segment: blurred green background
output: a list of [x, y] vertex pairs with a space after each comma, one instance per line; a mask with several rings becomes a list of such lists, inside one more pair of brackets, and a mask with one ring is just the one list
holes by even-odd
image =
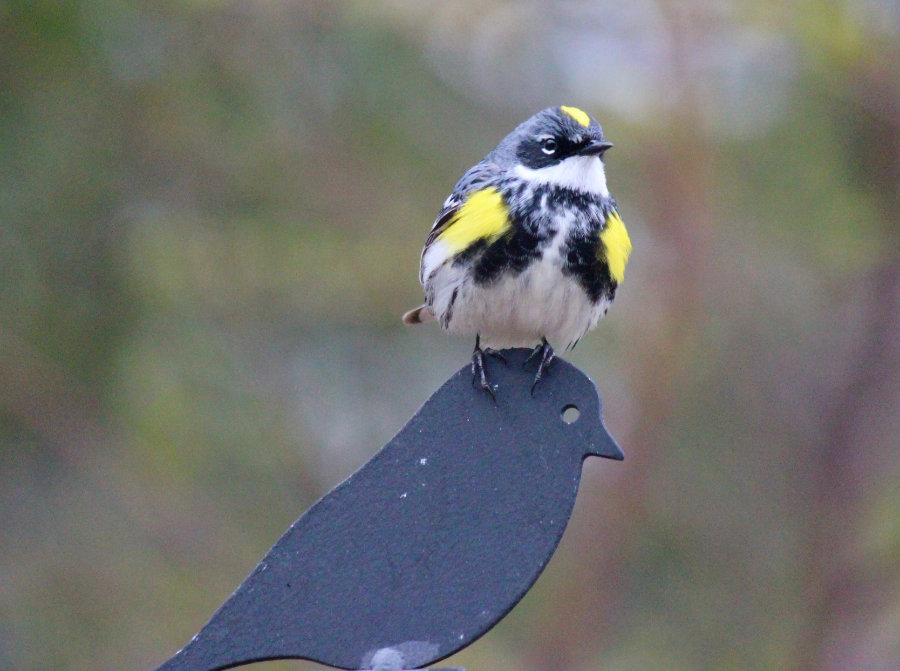
[[[615, 147], [607, 156], [607, 175], [636, 248], [611, 314], [568, 357], [595, 380], [604, 397], [606, 422], [628, 454], [625, 463], [588, 461], [571, 526], [546, 573], [517, 609], [484, 639], [448, 661], [477, 671], [698, 669], [895, 670], [900, 668], [900, 7], [894, 0], [542, 2], [134, 2], [0, 1], [0, 670], [149, 670], [187, 642], [297, 515], [374, 453], [448, 376], [469, 360], [471, 340], [401, 326], [399, 314], [421, 301], [416, 265], [427, 230], [455, 180], [518, 123], [546, 105], [575, 104], [599, 118]], [[320, 667], [297, 661], [258, 665], [271, 670]]]

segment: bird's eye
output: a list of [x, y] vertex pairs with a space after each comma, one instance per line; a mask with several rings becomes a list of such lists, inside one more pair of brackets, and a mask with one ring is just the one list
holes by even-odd
[[557, 148], [557, 142], [553, 137], [544, 138], [540, 141], [541, 147], [543, 152], [548, 155], [552, 155], [556, 152]]

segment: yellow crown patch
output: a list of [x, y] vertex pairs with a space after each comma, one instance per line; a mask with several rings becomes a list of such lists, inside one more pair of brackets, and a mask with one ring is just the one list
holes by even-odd
[[561, 106], [561, 110], [572, 118], [582, 126], [587, 127], [590, 125], [590, 116], [579, 108], [568, 106]]

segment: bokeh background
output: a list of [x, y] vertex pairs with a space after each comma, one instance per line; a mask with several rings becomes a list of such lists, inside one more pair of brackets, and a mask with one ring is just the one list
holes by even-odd
[[[576, 104], [599, 118], [615, 147], [607, 156], [607, 174], [636, 249], [609, 317], [567, 357], [593, 377], [605, 399], [606, 422], [628, 454], [625, 463], [587, 461], [578, 504], [559, 551], [535, 588], [499, 627], [447, 663], [494, 671], [763, 669], [896, 671], [900, 666], [900, 7], [894, 0], [652, 0], [542, 3], [497, 1], [163, 2], [7, 0], [0, 3], [0, 663], [1, 671], [150, 669], [185, 644], [298, 514], [372, 455], [449, 375], [467, 362], [472, 342], [401, 325], [399, 315], [421, 299], [416, 270], [421, 246], [440, 204], [458, 177], [518, 123], [546, 105]], [[258, 665], [273, 670], [318, 668], [293, 660]]]

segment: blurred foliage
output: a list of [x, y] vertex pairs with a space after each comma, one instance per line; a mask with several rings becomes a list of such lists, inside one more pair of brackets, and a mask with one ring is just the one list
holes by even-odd
[[[565, 103], [591, 110], [617, 146], [608, 156], [608, 176], [637, 250], [613, 311], [570, 357], [598, 381], [609, 426], [628, 453], [624, 464], [587, 462], [580, 500], [559, 552], [531, 594], [495, 631], [450, 661], [476, 669], [900, 669], [900, 80], [900, 9], [886, 0], [561, 2], [162, 2], [7, 0], [0, 11], [0, 670], [152, 668], [186, 642], [296, 516], [380, 447], [438, 385], [466, 360], [471, 343], [401, 326], [398, 315], [422, 298], [416, 279], [418, 254], [434, 215], [455, 180], [517, 123], [544, 106]], [[260, 668], [308, 668], [304, 662], [278, 662]]]

